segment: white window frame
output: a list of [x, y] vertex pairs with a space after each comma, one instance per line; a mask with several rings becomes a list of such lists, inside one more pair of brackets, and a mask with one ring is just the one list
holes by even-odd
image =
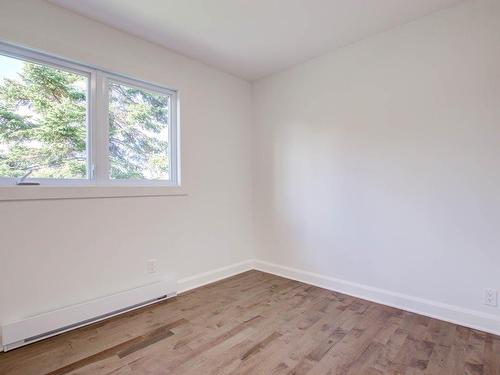
[[[99, 138], [106, 143], [100, 147], [104, 152], [95, 154], [95, 160], [99, 161], [97, 164], [105, 167], [96, 170], [96, 179], [99, 184], [135, 186], [137, 185], [144, 186], [178, 186], [177, 169], [173, 167], [178, 166], [177, 137], [177, 128], [176, 124], [177, 114], [177, 93], [173, 90], [168, 89], [154, 84], [144, 82], [114, 74], [102, 72], [102, 76], [97, 78], [103, 80], [102, 84], [104, 99], [106, 104], [103, 108], [103, 113], [99, 115], [104, 117], [101, 122], [106, 125], [103, 128], [104, 133]], [[109, 81], [146, 91], [152, 93], [161, 94], [169, 97], [170, 107], [168, 128], [169, 134], [169, 145], [168, 156], [170, 171], [169, 169], [170, 180], [165, 180], [113, 179], [109, 178], [109, 173], [110, 169], [109, 162], [109, 123], [108, 119], [109, 91]]]
[[[157, 186], [176, 187], [180, 186], [179, 165], [178, 95], [176, 90], [168, 89], [162, 86], [81, 64], [27, 49], [0, 42], [0, 55], [40, 64], [48, 65], [58, 69], [86, 76], [88, 80], [87, 99], [87, 179], [26, 178], [26, 182], [33, 181], [39, 181], [41, 186], [93, 186], [98, 187], [113, 186], [140, 187]], [[120, 83], [147, 91], [169, 96], [170, 100], [170, 107], [168, 128], [169, 132], [169, 180], [129, 179], [110, 179], [109, 147], [109, 122], [108, 118], [109, 102], [109, 94], [108, 85], [109, 81]], [[20, 189], [26, 189], [28, 186], [16, 186], [17, 178], [4, 177], [0, 176], [0, 186], [15, 186]]]

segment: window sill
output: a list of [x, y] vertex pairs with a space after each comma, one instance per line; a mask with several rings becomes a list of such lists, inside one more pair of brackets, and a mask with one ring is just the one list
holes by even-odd
[[181, 187], [159, 186], [0, 186], [0, 201], [16, 201], [39, 200], [85, 199], [114, 198], [143, 197], [174, 196], [187, 196], [185, 189]]

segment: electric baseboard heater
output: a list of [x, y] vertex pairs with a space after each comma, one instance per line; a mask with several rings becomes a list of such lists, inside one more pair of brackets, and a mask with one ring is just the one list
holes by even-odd
[[129, 311], [170, 298], [177, 294], [177, 280], [173, 277], [166, 277], [159, 281], [139, 287], [78, 304], [59, 309], [2, 325], [2, 340], [3, 352], [25, 345], [83, 326]]

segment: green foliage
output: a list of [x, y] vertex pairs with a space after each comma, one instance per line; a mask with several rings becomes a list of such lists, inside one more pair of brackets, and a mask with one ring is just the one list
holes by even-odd
[[111, 177], [116, 179], [131, 178], [164, 178], [168, 176], [168, 141], [167, 128], [169, 112], [168, 97], [130, 87], [117, 83], [111, 83], [110, 88], [109, 122], [110, 126], [110, 155]]
[[[17, 177], [33, 169], [33, 177], [62, 178], [87, 178], [87, 130], [86, 121], [87, 89], [88, 79], [84, 76], [45, 66], [25, 62], [17, 80], [5, 79], [0, 84], [0, 177]], [[117, 83], [110, 83], [110, 96], [109, 111], [110, 133], [109, 143], [111, 177], [116, 179], [147, 178], [155, 179], [168, 177], [169, 169], [167, 128], [169, 113], [168, 97], [148, 92]]]
[[4, 177], [16, 177], [24, 174], [32, 168], [34, 176], [52, 178], [86, 178], [86, 77], [45, 66], [25, 62], [18, 80], [6, 79], [0, 85], [0, 175]]

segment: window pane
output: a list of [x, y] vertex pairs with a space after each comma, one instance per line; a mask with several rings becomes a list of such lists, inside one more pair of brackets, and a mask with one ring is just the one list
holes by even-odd
[[68, 178], [79, 179], [87, 177], [87, 109], [88, 76], [69, 72], [46, 65], [32, 63], [17, 59], [0, 55], [0, 177], [19, 177], [32, 170], [30, 177], [63, 179]]
[[155, 93], [116, 82], [109, 81], [109, 117], [110, 133], [109, 137], [110, 175], [111, 179], [159, 179], [166, 180], [170, 179], [169, 140], [170, 96], [163, 94]]

